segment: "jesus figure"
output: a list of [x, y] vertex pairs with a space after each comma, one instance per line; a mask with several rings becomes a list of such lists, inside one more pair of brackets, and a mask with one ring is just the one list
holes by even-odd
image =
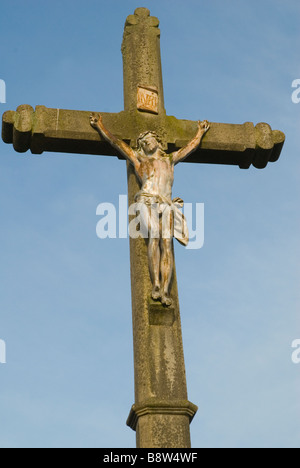
[[[183, 215], [178, 209], [183, 205], [183, 201], [179, 198], [172, 199], [172, 187], [174, 179], [174, 165], [183, 160], [198, 147], [203, 136], [209, 128], [209, 124], [206, 120], [198, 122], [198, 129], [196, 134], [186, 146], [168, 155], [162, 148], [157, 134], [149, 130], [138, 137], [138, 147], [135, 151], [123, 141], [117, 138], [104, 126], [101, 115], [91, 114], [90, 123], [97, 131], [133, 165], [137, 177], [141, 185], [141, 190], [135, 195], [135, 201], [145, 207], [141, 211], [143, 222], [148, 232], [149, 237], [148, 246], [148, 257], [149, 267], [152, 284], [152, 299], [160, 300], [163, 305], [170, 306], [172, 302], [170, 296], [170, 286], [173, 268], [173, 251], [172, 247], [173, 237], [186, 246], [188, 242], [188, 235]], [[176, 225], [176, 219], [181, 221], [179, 230]]]

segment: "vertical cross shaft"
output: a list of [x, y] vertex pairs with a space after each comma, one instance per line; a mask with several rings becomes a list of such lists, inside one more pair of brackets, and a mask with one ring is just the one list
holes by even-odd
[[[161, 303], [152, 301], [151, 296], [151, 283], [148, 266], [147, 244], [144, 238], [130, 239], [131, 282], [132, 297], [135, 386], [135, 403], [132, 408], [126, 424], [136, 431], [137, 447], [160, 448], [181, 448], [190, 447], [190, 439], [189, 424], [198, 408], [187, 400], [187, 393], [176, 275], [174, 267], [171, 291], [172, 307], [163, 307]], [[125, 110], [138, 120], [143, 119], [145, 127], [148, 131], [163, 125], [165, 115], [163, 95], [158, 22], [157, 18], [150, 17], [147, 9], [139, 8], [126, 21], [122, 47], [124, 71], [124, 100]], [[134, 196], [140, 188], [132, 166], [128, 164], [128, 194], [129, 204], [134, 203]]]
[[162, 75], [160, 49], [160, 31], [158, 28], [159, 22], [157, 18], [149, 16], [149, 11], [145, 8], [139, 8], [135, 10], [135, 14], [127, 17], [125, 25], [122, 47], [123, 60], [124, 94], [124, 110], [136, 112], [137, 104], [136, 96], [138, 86], [148, 86], [156, 89], [159, 96], [158, 113], [160, 114], [165, 113], [164, 104]]

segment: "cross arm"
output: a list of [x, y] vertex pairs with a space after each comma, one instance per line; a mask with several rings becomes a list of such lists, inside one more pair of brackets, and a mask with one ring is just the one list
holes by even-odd
[[[30, 149], [33, 154], [40, 154], [45, 151], [101, 155], [111, 155], [118, 156], [117, 151], [102, 137], [90, 126], [90, 111], [82, 111], [48, 108], [44, 106], [37, 106], [35, 110], [30, 105], [21, 105], [14, 111], [8, 111], [3, 114], [2, 119], [2, 138], [5, 143], [12, 143], [16, 152], [25, 152]], [[122, 129], [125, 125], [124, 112], [118, 113], [101, 113], [108, 128], [118, 137], [122, 139]]]
[[[207, 133], [203, 137], [200, 146], [190, 155], [183, 162], [236, 165], [244, 169], [249, 168], [251, 164], [257, 168], [264, 168], [268, 162], [273, 162], [277, 161], [280, 155], [285, 139], [284, 133], [278, 130], [272, 130], [270, 126], [266, 123], [258, 123], [255, 127], [252, 122], [247, 122], [243, 124], [233, 124], [209, 122], [210, 127]], [[197, 132], [197, 122], [186, 120], [179, 120], [172, 116], [166, 118], [169, 122], [169, 134], [168, 139], [170, 148], [174, 151], [185, 146], [188, 142]]]
[[[4, 142], [13, 144], [15, 151], [24, 152], [30, 149], [33, 154], [40, 154], [44, 151], [116, 156], [123, 160], [122, 155], [105, 140], [90, 124], [90, 111], [80, 111], [48, 108], [44, 106], [37, 106], [35, 110], [29, 105], [23, 105], [18, 107], [16, 111], [8, 111], [3, 114], [2, 121], [2, 138]], [[274, 130], [266, 123], [260, 123], [255, 126], [250, 121], [243, 124], [229, 124], [209, 122], [210, 128], [203, 138], [200, 146], [183, 161], [186, 162], [237, 165], [241, 168], [249, 168], [251, 164], [258, 168], [264, 168], [268, 162], [274, 162], [278, 159], [285, 140], [285, 134], [278, 130]], [[122, 111], [118, 113], [101, 113], [105, 125], [111, 133], [131, 146], [135, 148], [138, 135], [147, 130], [155, 131], [161, 138], [164, 149], [169, 152], [174, 152], [187, 145], [197, 132], [198, 128], [197, 122], [188, 120], [179, 120], [172, 116], [156, 116], [138, 112], [134, 113]]]

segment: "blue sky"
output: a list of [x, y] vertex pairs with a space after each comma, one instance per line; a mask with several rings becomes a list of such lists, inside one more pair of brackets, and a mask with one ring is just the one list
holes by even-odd
[[[175, 249], [189, 397], [200, 408], [191, 426], [193, 447], [300, 447], [299, 400], [300, 366], [292, 363], [292, 341], [300, 338], [299, 307], [299, 105], [292, 102], [292, 81], [300, 78], [299, 37], [300, 5], [296, 0], [209, 1], [149, 0], [141, 4], [135, 1], [11, 0], [1, 5], [0, 32], [0, 78], [6, 81], [6, 103], [0, 104], [0, 111], [15, 109], [19, 104], [44, 105], [48, 107], [109, 112], [118, 112], [123, 109], [122, 61], [120, 49], [125, 19], [137, 6], [145, 6], [160, 20], [165, 106], [168, 114], [185, 119], [235, 123], [264, 121], [286, 133], [286, 141], [280, 160], [262, 169], [241, 170], [237, 167], [181, 164], [177, 166], [173, 193], [189, 203], [205, 203], [205, 243], [201, 250], [187, 250], [178, 244]], [[125, 424], [133, 399], [133, 364], [128, 239], [98, 239], [96, 235], [96, 206], [102, 202], [118, 203], [118, 196], [127, 192], [125, 163], [112, 157], [53, 154], [36, 155], [15, 153], [11, 146], [0, 142], [1, 289], [0, 302], [0, 338], [6, 342], [7, 362], [0, 365], [0, 447], [135, 447], [135, 434]]]

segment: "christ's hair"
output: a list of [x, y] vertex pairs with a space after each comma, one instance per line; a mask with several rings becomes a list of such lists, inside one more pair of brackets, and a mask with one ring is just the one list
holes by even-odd
[[153, 131], [146, 131], [139, 135], [138, 140], [137, 138], [138, 151], [142, 151], [142, 147], [141, 145], [142, 141], [147, 135], [151, 135], [155, 138], [159, 145], [159, 147], [162, 151], [162, 148], [161, 141], [158, 135]]

